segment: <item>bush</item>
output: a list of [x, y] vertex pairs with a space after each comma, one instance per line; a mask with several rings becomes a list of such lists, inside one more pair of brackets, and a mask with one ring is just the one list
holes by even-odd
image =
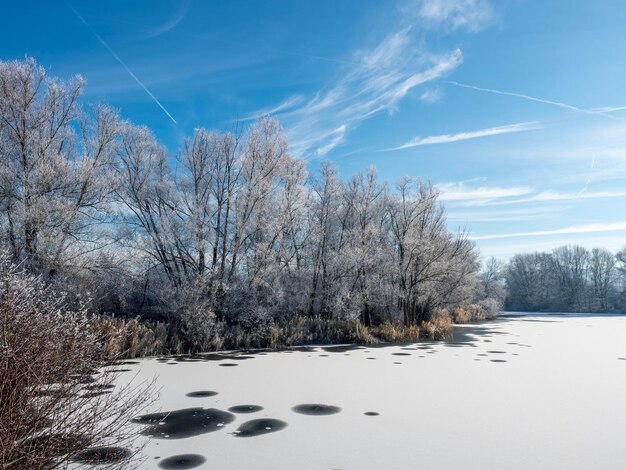
[[[101, 368], [111, 362], [107, 359], [111, 352], [84, 311], [69, 311], [63, 297], [49, 290], [40, 279], [21, 271], [9, 262], [6, 257], [0, 255], [0, 376], [0, 469], [34, 469], [64, 468], [76, 454], [94, 446], [127, 445], [132, 437], [125, 428], [126, 421], [146, 403], [147, 391], [127, 387], [113, 394], [108, 392], [115, 379], [115, 373]], [[104, 468], [121, 467], [122, 463], [111, 463]], [[129, 468], [125, 461], [122, 468]]]
[[489, 298], [481, 301], [477, 304], [471, 304], [465, 307], [456, 307], [451, 310], [451, 316], [455, 324], [464, 324], [472, 322], [477, 322], [495, 318], [501, 309], [500, 304], [494, 299]]
[[502, 311], [502, 307], [501, 303], [496, 300], [492, 298], [487, 298], [478, 303], [480, 307], [484, 313], [486, 319], [493, 319]]
[[470, 309], [460, 307], [452, 308], [451, 315], [452, 319], [454, 323], [459, 324], [464, 324], [469, 323], [472, 319], [472, 313]]
[[101, 315], [95, 315], [90, 318], [89, 327], [99, 337], [106, 357], [110, 359], [143, 357], [162, 353], [166, 348], [168, 337], [167, 328], [162, 324], [157, 324], [152, 327], [142, 323], [136, 318], [130, 320]]
[[393, 325], [391, 322], [387, 321], [379, 326], [370, 328], [371, 334], [381, 339], [385, 342], [413, 342], [418, 341], [420, 334], [420, 328], [416, 326], [409, 326]]
[[446, 309], [438, 309], [434, 314], [431, 320], [422, 323], [421, 328], [422, 336], [428, 339], [437, 340], [445, 339], [451, 336], [453, 325], [450, 315]]

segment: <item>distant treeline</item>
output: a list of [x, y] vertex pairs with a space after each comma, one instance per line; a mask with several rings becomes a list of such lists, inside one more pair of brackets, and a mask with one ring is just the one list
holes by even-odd
[[521, 311], [599, 312], [626, 311], [626, 248], [615, 254], [605, 249], [597, 248], [590, 250], [580, 246], [564, 246], [547, 253], [518, 254], [514, 256], [506, 266], [491, 261], [492, 272], [506, 284], [507, 294], [505, 307], [510, 310]]

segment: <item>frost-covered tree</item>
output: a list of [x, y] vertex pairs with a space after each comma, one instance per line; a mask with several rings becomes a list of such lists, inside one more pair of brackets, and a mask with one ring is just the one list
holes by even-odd
[[111, 191], [111, 167], [119, 122], [116, 112], [105, 106], [98, 106], [82, 109], [78, 104], [84, 81], [78, 76], [66, 82], [47, 77], [44, 70], [31, 59], [0, 63], [0, 225], [13, 259], [27, 264], [36, 269], [46, 268], [53, 272], [80, 264], [84, 254], [92, 252], [111, 241], [101, 229], [110, 219], [109, 195]]
[[623, 308], [618, 294], [622, 285], [619, 276], [620, 254], [615, 255], [606, 249], [595, 248], [590, 251], [581, 246], [564, 246], [556, 249], [549, 253], [539, 253], [514, 256], [508, 264], [505, 277], [508, 292], [507, 307], [514, 310], [533, 311], [558, 311], [573, 312], [598, 311], [605, 312]]
[[323, 163], [316, 174], [309, 175], [304, 161], [290, 154], [287, 136], [277, 120], [267, 115], [245, 129], [226, 132], [197, 128], [175, 154], [160, 144], [150, 129], [124, 121], [108, 106], [79, 106], [83, 83], [80, 76], [65, 82], [49, 78], [33, 60], [0, 63], [0, 241], [16, 260], [44, 273], [61, 273], [55, 280], [78, 294], [87, 289], [93, 294], [93, 309], [181, 322], [185, 331], [219, 321], [243, 324], [274, 321], [292, 315], [357, 320], [369, 326], [388, 320], [414, 325], [429, 318], [438, 307], [459, 305], [472, 299], [476, 285], [477, 251], [465, 235], [450, 233], [437, 192], [429, 183], [404, 179], [391, 189], [378, 179], [374, 167], [345, 181], [329, 163]]
[[472, 277], [478, 269], [476, 250], [465, 234], [452, 234], [446, 228], [443, 208], [437, 199], [438, 195], [436, 191], [431, 185], [404, 178], [397, 183], [397, 197], [390, 198], [389, 210], [393, 243], [396, 251], [396, 283], [398, 290], [398, 303], [400, 307], [404, 324], [412, 325], [428, 319], [435, 309], [450, 304], [460, 304], [472, 297], [473, 282]]
[[502, 308], [506, 299], [507, 292], [505, 286], [505, 279], [506, 267], [505, 263], [494, 257], [490, 257], [485, 262], [481, 271], [478, 276], [480, 284], [478, 296], [481, 299], [494, 299], [499, 305]]
[[612, 253], [605, 249], [597, 248], [593, 248], [590, 253], [589, 260], [589, 280], [591, 288], [591, 293], [590, 306], [593, 311], [608, 311], [612, 308], [612, 304], [616, 293], [617, 281], [616, 257]]

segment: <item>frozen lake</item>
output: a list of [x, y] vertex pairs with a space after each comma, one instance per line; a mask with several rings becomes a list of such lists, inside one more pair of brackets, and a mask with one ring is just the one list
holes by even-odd
[[[182, 468], [280, 470], [385, 469], [623, 469], [626, 455], [626, 316], [547, 316], [504, 317], [481, 325], [458, 326], [453, 341], [378, 347], [326, 347], [304, 348], [291, 352], [243, 353], [232, 355], [207, 355], [200, 360], [146, 359], [128, 366], [138, 373], [135, 382], [155, 378], [161, 396], [146, 412], [186, 411], [170, 414], [162, 425], [162, 415], [143, 417], [136, 426], [148, 436], [142, 468]], [[195, 454], [196, 466], [181, 464], [166, 459], [183, 454]], [[122, 383], [135, 374], [126, 371], [119, 379]]]

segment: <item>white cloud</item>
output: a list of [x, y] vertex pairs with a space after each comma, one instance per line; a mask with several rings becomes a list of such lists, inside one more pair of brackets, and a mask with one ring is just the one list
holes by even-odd
[[275, 106], [261, 110], [258, 110], [254, 113], [249, 115], [242, 119], [237, 119], [237, 121], [247, 121], [259, 119], [261, 117], [267, 115], [277, 114], [284, 111], [291, 109], [301, 104], [305, 101], [305, 97], [301, 95], [292, 95]]
[[594, 109], [590, 110], [592, 111], [600, 113], [610, 113], [622, 111], [626, 110], [626, 106], [619, 106], [615, 107], [601, 107]]
[[139, 37], [142, 39], [148, 39], [156, 37], [166, 33], [170, 31], [176, 27], [186, 16], [188, 12], [190, 6], [191, 0], [184, 0], [179, 6], [178, 10], [165, 22], [153, 28]]
[[470, 237], [475, 241], [484, 240], [489, 240], [509, 238], [546, 236], [568, 234], [596, 233], [601, 232], [626, 231], [626, 222], [615, 222], [611, 223], [594, 223], [567, 227], [559, 229], [539, 231], [502, 234], [498, 234], [475, 236]]
[[553, 220], [563, 212], [564, 207], [552, 207], [542, 210], [538, 210], [534, 207], [532, 208], [521, 208], [510, 210], [486, 210], [483, 208], [476, 208], [473, 210], [465, 210], [453, 209], [448, 212], [447, 219], [451, 221], [461, 221], [470, 224], [478, 223], [509, 222], [522, 222], [542, 220]]
[[440, 199], [444, 201], [492, 200], [494, 199], [521, 196], [532, 193], [534, 189], [526, 187], [487, 187], [467, 188], [463, 182], [457, 183], [447, 183], [435, 185], [441, 193]]
[[401, 146], [389, 149], [389, 151], [401, 150], [418, 146], [442, 144], [472, 139], [510, 133], [514, 133], [539, 129], [543, 128], [536, 122], [526, 122], [490, 128], [474, 131], [451, 134], [438, 135], [425, 137], [416, 137]]
[[543, 191], [529, 200], [534, 201], [558, 201], [569, 200], [586, 199], [609, 198], [622, 197], [626, 196], [626, 191], [611, 191], [589, 192], [580, 192], [574, 193], [551, 191]]
[[454, 29], [465, 28], [471, 31], [478, 31], [493, 21], [494, 17], [494, 12], [489, 2], [485, 0], [423, 0], [418, 3], [418, 8], [417, 12], [418, 16], [430, 24], [436, 27], [446, 26]]
[[548, 190], [539, 193], [530, 197], [515, 199], [504, 201], [496, 201], [487, 203], [486, 205], [497, 205], [516, 204], [538, 202], [567, 201], [578, 200], [596, 199], [615, 198], [626, 197], [626, 191], [619, 191], [573, 192], [563, 192]]
[[594, 247], [602, 247], [612, 251], [616, 251], [624, 247], [624, 237], [620, 234], [613, 235], [581, 234], [571, 234], [569, 235], [562, 235], [556, 238], [544, 237], [546, 238], [538, 238], [527, 242], [513, 243], [509, 240], [496, 240], [479, 242], [480, 249], [482, 258], [485, 259], [491, 256], [506, 259], [511, 257], [516, 254], [521, 253], [538, 252], [536, 251], [548, 252], [560, 246], [569, 245], [578, 245], [590, 249]]
[[[397, 20], [400, 26], [385, 37], [376, 46], [363, 49], [344, 59], [331, 59], [341, 65], [341, 70], [327, 85], [308, 97], [290, 97], [272, 109], [261, 110], [251, 114], [250, 119], [269, 112], [277, 114], [283, 123], [290, 139], [293, 152], [305, 157], [324, 155], [345, 142], [349, 134], [361, 122], [383, 112], [393, 113], [411, 90], [447, 76], [463, 62], [462, 52], [459, 48], [437, 53], [430, 52], [424, 44], [424, 26], [440, 31], [463, 29], [477, 31], [495, 19], [489, 0], [406, 0], [401, 7], [402, 16]], [[420, 93], [420, 100], [431, 103], [440, 101], [444, 93], [439, 87], [432, 87]], [[515, 132], [511, 129], [493, 131], [497, 133]], [[302, 55], [308, 57], [327, 60], [323, 57]]]
[[[376, 47], [359, 51], [353, 55], [354, 60], [349, 63], [342, 64], [342, 70], [329, 85], [308, 98], [290, 97], [271, 110], [280, 117], [288, 133], [294, 153], [305, 157], [325, 155], [344, 141], [350, 131], [363, 121], [383, 112], [392, 113], [411, 90], [419, 86], [445, 76], [458, 67], [464, 61], [460, 49], [455, 49], [442, 54], [432, 54], [417, 44], [418, 40], [411, 33], [412, 29], [408, 27], [388, 35]], [[260, 110], [251, 115], [257, 116], [269, 110]]]
[[333, 136], [329, 143], [323, 146], [324, 147], [319, 147], [316, 151], [316, 156], [322, 156], [326, 154], [331, 150], [342, 142], [344, 138], [347, 128], [345, 124], [340, 126], [333, 132]]
[[443, 91], [439, 87], [425, 90], [420, 96], [420, 100], [426, 103], [432, 104], [433, 103], [437, 103], [441, 101], [443, 97]]

